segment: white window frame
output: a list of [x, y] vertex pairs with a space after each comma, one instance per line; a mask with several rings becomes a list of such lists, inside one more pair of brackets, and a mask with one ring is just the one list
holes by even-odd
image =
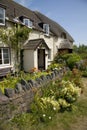
[[51, 59], [51, 49], [49, 49], [48, 52], [48, 59]]
[[43, 24], [43, 30], [45, 33], [45, 35], [49, 36], [49, 24]]
[[[10, 52], [9, 48], [0, 48], [1, 52], [1, 56], [2, 64], [0, 64], [0, 66], [5, 65], [10, 65]], [[9, 58], [4, 58], [4, 53], [5, 55], [4, 50], [5, 49], [9, 50], [8, 51], [8, 57]], [[9, 63], [5, 63], [5, 61], [4, 63], [5, 59], [8, 59], [9, 61]]]
[[[24, 25], [25, 25], [29, 27], [30, 28], [32, 28], [32, 21], [30, 19], [24, 18], [23, 21]], [[26, 25], [26, 21], [27, 21], [27, 25]]]
[[0, 22], [0, 25], [3, 25], [1, 26], [5, 25], [5, 9], [0, 7], [0, 10], [2, 10], [2, 16], [4, 17], [0, 18], [0, 20], [1, 20], [4, 21], [2, 22], [4, 23]]

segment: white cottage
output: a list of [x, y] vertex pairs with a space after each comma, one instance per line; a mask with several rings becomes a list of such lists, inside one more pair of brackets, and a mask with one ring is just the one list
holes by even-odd
[[[67, 52], [71, 53], [74, 40], [73, 39], [67, 31], [57, 23], [39, 12], [35, 11], [31, 11], [31, 10], [17, 3], [12, 0], [0, 0], [0, 28], [5, 28], [3, 29], [10, 28], [11, 28], [16, 25], [16, 26], [20, 24], [22, 28], [22, 26], [28, 26], [26, 27], [32, 29], [32, 30], [29, 35], [29, 37], [25, 43], [22, 43], [22, 55], [21, 60], [24, 62], [21, 62], [20, 67], [21, 65], [24, 70], [24, 71], [29, 72], [30, 69], [34, 68], [34, 67], [38, 69], [43, 70], [47, 69], [48, 65], [52, 62], [54, 57], [56, 54], [57, 53], [62, 51], [60, 50], [67, 50]], [[4, 76], [6, 74], [11, 70], [15, 71], [15, 59], [16, 61], [15, 53], [13, 49], [9, 48], [9, 46], [5, 46], [7, 45], [1, 41], [0, 42], [0, 76]]]

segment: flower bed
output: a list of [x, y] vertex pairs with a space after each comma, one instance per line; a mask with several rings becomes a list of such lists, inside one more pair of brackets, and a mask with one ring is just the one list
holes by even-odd
[[81, 88], [80, 88], [77, 86], [72, 82], [68, 81], [63, 81], [65, 80], [60, 81], [56, 80], [58, 81], [54, 81], [48, 86], [44, 89], [42, 87], [42, 91], [43, 95], [44, 96], [40, 97], [37, 92], [37, 96], [36, 94], [35, 99], [31, 106], [32, 117], [34, 122], [34, 123], [38, 122], [42, 121], [40, 122], [44, 122], [46, 123], [53, 119], [53, 118], [56, 114], [56, 113], [65, 111], [68, 110], [66, 111], [71, 111], [73, 109], [74, 103], [77, 100], [81, 93]]

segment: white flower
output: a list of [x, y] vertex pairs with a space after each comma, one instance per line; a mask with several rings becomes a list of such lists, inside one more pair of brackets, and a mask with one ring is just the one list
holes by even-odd
[[43, 114], [43, 118], [44, 117], [47, 115]]
[[49, 116], [49, 119], [51, 119], [51, 116]]
[[54, 110], [56, 110], [55, 106], [53, 109]]

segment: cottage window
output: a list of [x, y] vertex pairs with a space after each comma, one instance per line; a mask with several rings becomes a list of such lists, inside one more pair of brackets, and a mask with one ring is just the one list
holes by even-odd
[[0, 48], [0, 65], [9, 64], [10, 64], [10, 59], [9, 52], [9, 48]]
[[63, 32], [61, 35], [61, 38], [66, 39], [66, 33]]
[[32, 28], [32, 21], [28, 19], [23, 19], [24, 24], [29, 27]]
[[51, 49], [49, 49], [48, 54], [48, 59], [51, 59]]
[[0, 25], [5, 25], [5, 9], [4, 9], [0, 7]]
[[49, 24], [43, 24], [43, 30], [45, 33], [45, 34], [49, 36]]

